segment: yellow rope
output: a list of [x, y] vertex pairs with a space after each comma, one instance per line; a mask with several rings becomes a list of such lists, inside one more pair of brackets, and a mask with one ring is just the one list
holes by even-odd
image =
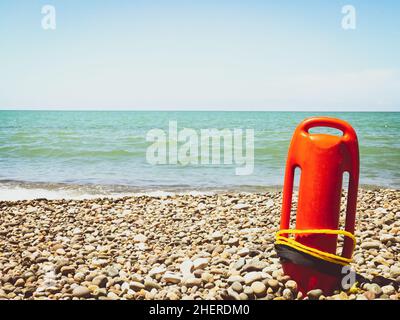
[[326, 252], [304, 245], [297, 241], [287, 237], [281, 235], [283, 234], [324, 234], [343, 235], [353, 239], [353, 243], [352, 254], [356, 244], [356, 240], [355, 236], [351, 233], [343, 230], [319, 229], [298, 230], [290, 229], [284, 229], [276, 232], [276, 244], [280, 244], [288, 246], [305, 253], [320, 259], [337, 264], [344, 265], [344, 266], [350, 264], [352, 260], [338, 255]]

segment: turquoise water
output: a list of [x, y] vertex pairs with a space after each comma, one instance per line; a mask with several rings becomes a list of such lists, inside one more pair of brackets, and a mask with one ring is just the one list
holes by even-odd
[[[361, 167], [360, 184], [396, 188], [400, 188], [400, 113], [312, 113], [290, 112], [106, 112], [46, 111], [0, 111], [0, 184], [8, 187], [35, 184], [49, 186], [63, 184], [69, 185], [106, 186], [111, 190], [127, 188], [142, 190], [167, 190], [248, 189], [282, 185], [284, 168], [288, 146], [293, 132], [297, 124], [306, 117], [315, 115], [334, 116], [350, 122], [357, 132], [360, 145]], [[239, 176], [235, 175], [236, 165], [151, 165], [146, 160], [146, 151], [151, 142], [146, 142], [146, 135], [149, 130], [156, 128], [168, 130], [169, 121], [177, 121], [178, 130], [186, 127], [198, 130], [207, 128], [230, 129], [238, 128], [255, 130], [255, 157], [254, 170], [251, 175]]]

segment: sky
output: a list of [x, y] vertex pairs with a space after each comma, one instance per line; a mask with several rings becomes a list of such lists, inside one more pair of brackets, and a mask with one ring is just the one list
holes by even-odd
[[[294, 0], [271, 1], [247, 0], [158, 1], [54, 0], [0, 0], [0, 109], [10, 109], [161, 110], [246, 110], [341, 111], [400, 111], [400, 0], [367, 1], [359, 0], [338, 1]], [[56, 10], [56, 30], [42, 29], [43, 5], [52, 5]], [[352, 5], [356, 10], [356, 29], [342, 29], [343, 5]]]

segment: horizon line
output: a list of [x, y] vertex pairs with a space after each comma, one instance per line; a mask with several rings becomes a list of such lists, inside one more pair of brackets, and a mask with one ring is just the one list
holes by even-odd
[[251, 108], [210, 108], [210, 107], [190, 109], [176, 108], [113, 108], [64, 108], [63, 107], [57, 108], [53, 108], [25, 107], [20, 108], [16, 108], [0, 108], [0, 111], [55, 111], [53, 112], [62, 111], [102, 112], [101, 111], [107, 112], [112, 111], [119, 112], [128, 111], [147, 112], [151, 111], [158, 112], [178, 112], [207, 112], [205, 111], [214, 112], [319, 112], [323, 113], [338, 112], [346, 113], [355, 112], [365, 113], [386, 112], [400, 112], [400, 106], [397, 111], [393, 109], [373, 110], [365, 110], [353, 109], [349, 108], [336, 110], [328, 110], [300, 109], [285, 109], [281, 110], [277, 109]]

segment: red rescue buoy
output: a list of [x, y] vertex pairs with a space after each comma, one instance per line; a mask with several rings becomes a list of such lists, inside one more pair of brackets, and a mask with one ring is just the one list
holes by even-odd
[[[289, 149], [286, 167], [283, 194], [283, 202], [280, 229], [280, 239], [277, 243], [288, 244], [292, 241], [303, 255], [308, 255], [314, 259], [324, 259], [326, 263], [341, 267], [350, 261], [355, 245], [354, 233], [359, 173], [359, 154], [357, 137], [354, 129], [346, 121], [325, 117], [315, 117], [304, 120], [295, 131]], [[340, 286], [340, 277], [309, 264], [299, 263], [285, 259], [282, 263], [284, 272], [297, 282], [300, 291], [306, 293], [310, 290], [320, 288], [328, 295]], [[297, 167], [301, 169], [295, 230], [290, 230], [290, 218], [292, 206], [292, 200], [294, 173]], [[349, 183], [344, 231], [339, 231], [340, 206], [341, 202], [343, 175], [346, 171], [349, 175]], [[330, 127], [342, 131], [342, 136], [309, 133], [309, 130], [315, 127]], [[342, 255], [337, 257], [338, 234], [345, 234]], [[290, 239], [290, 232], [295, 234], [294, 240]]]

